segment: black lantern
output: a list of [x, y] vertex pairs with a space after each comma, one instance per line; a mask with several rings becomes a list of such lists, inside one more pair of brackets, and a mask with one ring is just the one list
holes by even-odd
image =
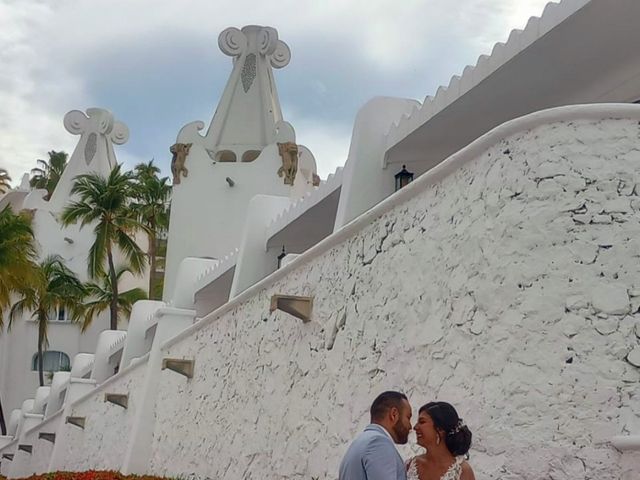
[[402, 170], [395, 174], [395, 192], [412, 182], [414, 178], [414, 174], [406, 170], [406, 165], [403, 165]]
[[284, 245], [283, 244], [282, 251], [278, 256], [277, 259], [277, 267], [278, 269], [281, 268], [281, 264], [283, 259], [285, 258], [286, 254]]

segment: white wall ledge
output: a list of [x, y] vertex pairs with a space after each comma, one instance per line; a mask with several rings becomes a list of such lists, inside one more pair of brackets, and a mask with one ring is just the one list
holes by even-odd
[[405, 187], [385, 199], [296, 258], [290, 263], [284, 266], [240, 293], [227, 303], [196, 322], [162, 345], [160, 349], [165, 350], [187, 338], [270, 285], [341, 243], [369, 225], [376, 219], [401, 204], [415, 197], [464, 165], [472, 161], [483, 152], [500, 141], [519, 132], [523, 132], [547, 124], [579, 120], [628, 119], [640, 121], [640, 105], [615, 103], [575, 105], [552, 108], [529, 114], [506, 122], [488, 132], [445, 160]]
[[70, 384], [74, 383], [79, 384], [97, 384], [97, 382], [93, 379], [71, 377], [70, 382]]
[[58, 419], [62, 416], [64, 410], [62, 408], [56, 412], [42, 421], [42, 422], [30, 429], [25, 432], [27, 436], [32, 434], [40, 430], [51, 423]]
[[640, 434], [638, 435], [623, 435], [614, 437], [611, 439], [611, 443], [617, 450], [622, 451], [640, 451]]
[[176, 316], [195, 317], [196, 311], [192, 309], [186, 309], [171, 307], [162, 307], [156, 311], [156, 316], [159, 317], [167, 316], [171, 315]]
[[98, 394], [106, 389], [110, 385], [126, 376], [131, 372], [139, 368], [143, 365], [146, 365], [149, 358], [150, 353], [147, 353], [136, 361], [132, 363], [125, 368], [96, 386], [96, 388], [84, 394], [74, 401], [70, 406], [73, 408], [77, 407], [88, 399]]

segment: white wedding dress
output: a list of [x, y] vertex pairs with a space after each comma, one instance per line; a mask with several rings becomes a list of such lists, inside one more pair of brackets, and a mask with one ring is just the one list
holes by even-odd
[[[454, 462], [444, 475], [441, 478], [441, 480], [459, 480], [461, 476], [462, 468], [462, 464], [466, 458], [463, 456], [457, 456]], [[409, 460], [407, 471], [407, 480], [420, 480], [418, 473], [417, 463], [414, 457]]]

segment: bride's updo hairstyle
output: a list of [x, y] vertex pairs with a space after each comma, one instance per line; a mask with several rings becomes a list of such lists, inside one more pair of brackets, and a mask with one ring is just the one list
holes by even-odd
[[444, 402], [430, 402], [419, 408], [419, 413], [425, 413], [430, 417], [436, 429], [444, 432], [444, 440], [447, 447], [453, 456], [467, 455], [471, 445], [472, 434], [451, 404]]

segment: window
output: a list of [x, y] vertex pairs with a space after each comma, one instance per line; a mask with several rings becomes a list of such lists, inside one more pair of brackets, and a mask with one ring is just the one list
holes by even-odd
[[251, 162], [258, 158], [262, 151], [258, 150], [247, 150], [242, 156], [242, 162]]
[[[68, 355], [63, 352], [57, 351], [45, 351], [43, 354], [43, 371], [49, 371], [53, 372], [58, 371], [70, 371], [70, 360]], [[37, 371], [38, 369], [38, 353], [35, 353], [32, 358], [32, 370]]]
[[229, 150], [221, 150], [223, 151], [219, 151], [216, 155], [216, 158], [218, 162], [236, 162], [236, 155], [233, 151]]
[[49, 321], [52, 322], [69, 322], [70, 320], [68, 314], [68, 313], [64, 307], [60, 307], [50, 313], [49, 317]]

